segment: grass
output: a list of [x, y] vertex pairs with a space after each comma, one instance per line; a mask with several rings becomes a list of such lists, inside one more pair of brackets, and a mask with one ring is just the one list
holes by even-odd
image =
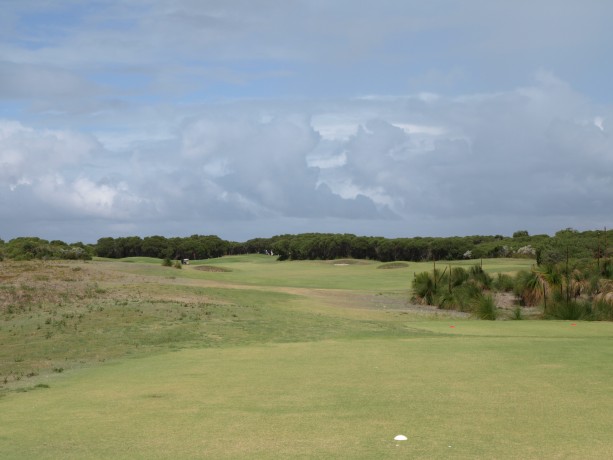
[[[415, 273], [431, 270], [434, 265], [430, 262], [409, 262], [407, 268], [392, 270], [375, 270], [383, 265], [376, 261], [362, 261], [351, 263], [347, 260], [327, 261], [291, 261], [279, 262], [273, 257], [262, 255], [243, 255], [196, 261], [190, 261], [189, 269], [178, 272], [162, 267], [160, 259], [144, 258], [128, 258], [114, 264], [122, 271], [157, 276], [168, 274], [182, 278], [219, 280], [228, 283], [261, 286], [318, 288], [323, 289], [340, 289], [372, 291], [409, 290]], [[485, 259], [484, 270], [489, 273], [513, 273], [530, 268], [535, 262], [527, 259]], [[460, 266], [468, 268], [479, 262], [473, 261], [438, 262], [436, 266], [442, 270], [449, 265], [453, 267]], [[225, 272], [209, 272], [205, 275], [201, 270], [193, 270], [200, 265], [204, 265], [229, 270]], [[136, 261], [140, 264], [126, 264], [125, 261]]]
[[[484, 323], [470, 322], [470, 329], [483, 335], [444, 334], [397, 340], [343, 340], [264, 345], [210, 350], [191, 350], [110, 364], [73, 373], [45, 390], [11, 395], [2, 401], [3, 432], [0, 438], [0, 449], [7, 458], [169, 458], [401, 458], [610, 458], [613, 448], [609, 435], [613, 370], [602, 364], [612, 358], [607, 337], [573, 331], [558, 322], [557, 338], [494, 336]], [[400, 444], [393, 441], [395, 434], [406, 434], [410, 441]], [[440, 330], [441, 325], [424, 323], [426, 329]]]
[[[443, 312], [418, 311], [408, 305], [408, 279], [432, 265], [411, 263], [399, 270], [377, 270], [381, 264], [368, 262], [339, 266], [326, 262], [277, 262], [263, 255], [192, 262], [181, 270], [164, 267], [156, 260], [0, 264], [0, 458], [445, 458], [611, 458], [610, 417], [613, 406], [613, 324], [572, 321], [471, 321]], [[486, 272], [512, 272], [527, 261], [483, 261]], [[197, 265], [221, 267], [232, 271], [221, 272], [196, 270]], [[407, 442], [393, 441], [396, 434], [406, 434]]]

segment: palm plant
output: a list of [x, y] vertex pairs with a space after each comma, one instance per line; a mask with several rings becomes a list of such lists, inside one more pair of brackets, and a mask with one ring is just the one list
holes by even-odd
[[534, 269], [529, 272], [527, 271], [522, 271], [517, 274], [515, 291], [517, 296], [520, 297], [524, 305], [529, 306], [534, 306], [539, 304], [546, 299], [549, 291], [549, 287], [542, 274], [537, 270]]
[[473, 265], [469, 270], [469, 280], [470, 280], [481, 288], [482, 290], [491, 288], [492, 283], [492, 279], [483, 269], [480, 265]]
[[569, 291], [575, 300], [581, 295], [589, 291], [590, 285], [590, 281], [587, 275], [587, 273], [578, 269], [574, 269], [570, 275], [569, 284]]
[[423, 272], [416, 274], [413, 283], [413, 290], [414, 298], [423, 303], [429, 305], [434, 305], [437, 289], [435, 281], [435, 277], [439, 275], [435, 269], [434, 276], [428, 272]]
[[482, 296], [477, 303], [475, 311], [475, 315], [480, 319], [487, 320], [495, 320], [498, 315], [498, 311], [492, 296], [488, 295], [486, 296]]
[[593, 298], [594, 302], [600, 302], [609, 304], [613, 307], [613, 280], [601, 279], [599, 283], [598, 293]]

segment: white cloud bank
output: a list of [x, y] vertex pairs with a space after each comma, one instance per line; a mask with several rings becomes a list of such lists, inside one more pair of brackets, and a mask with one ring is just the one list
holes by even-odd
[[[126, 152], [110, 152], [91, 135], [66, 131], [32, 129], [14, 121], [0, 121], [0, 180], [2, 213], [11, 220], [2, 227], [11, 237], [45, 222], [67, 220], [66, 228], [78, 221], [84, 240], [116, 233], [118, 229], [139, 234], [216, 233], [223, 237], [241, 240], [291, 231], [336, 231], [393, 236], [422, 234], [509, 233], [520, 227], [549, 232], [570, 226], [580, 228], [600, 225], [610, 216], [613, 199], [613, 144], [609, 127], [610, 109], [596, 106], [550, 74], [540, 73], [532, 86], [503, 93], [431, 98], [407, 97], [305, 102], [289, 111], [287, 105], [273, 102], [224, 104], [201, 107], [200, 113], [177, 125], [174, 138], [138, 144]], [[339, 124], [356, 126], [354, 134], [335, 130]], [[78, 235], [65, 228], [60, 231]]]

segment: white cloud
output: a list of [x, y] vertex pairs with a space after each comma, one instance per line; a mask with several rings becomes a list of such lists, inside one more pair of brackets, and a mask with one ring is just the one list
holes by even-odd
[[67, 131], [57, 130], [35, 130], [16, 121], [8, 120], [0, 120], [0, 184], [11, 186], [26, 183], [36, 176], [61, 168], [77, 167], [82, 163], [88, 160], [100, 147], [99, 143], [89, 135]]
[[602, 131], [604, 131], [604, 120], [602, 117], [596, 116], [593, 120], [593, 124]]
[[60, 209], [64, 209], [75, 214], [79, 214], [84, 217], [116, 217], [117, 209], [113, 206], [122, 188], [126, 187], [120, 184], [119, 189], [103, 184], [97, 184], [86, 178], [79, 178], [72, 182], [67, 183], [65, 179], [59, 175], [48, 175], [39, 178], [33, 189], [41, 202], [49, 204]]

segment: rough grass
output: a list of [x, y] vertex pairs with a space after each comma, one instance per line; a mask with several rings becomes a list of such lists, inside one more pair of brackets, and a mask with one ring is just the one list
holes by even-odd
[[[295, 288], [263, 289], [253, 285], [240, 285], [202, 278], [225, 273], [198, 271], [196, 267], [179, 271], [162, 266], [138, 263], [23, 262], [0, 264], [0, 391], [26, 387], [54, 373], [55, 369], [69, 370], [127, 356], [143, 355], [177, 348], [235, 346], [256, 343], [312, 341], [338, 337], [354, 337], [372, 334], [396, 336], [406, 334], [408, 329], [393, 320], [402, 313], [407, 298], [392, 292], [387, 294], [314, 291]], [[249, 280], [249, 275], [243, 267], [243, 280]], [[390, 313], [382, 316], [381, 310], [386, 310]]]

